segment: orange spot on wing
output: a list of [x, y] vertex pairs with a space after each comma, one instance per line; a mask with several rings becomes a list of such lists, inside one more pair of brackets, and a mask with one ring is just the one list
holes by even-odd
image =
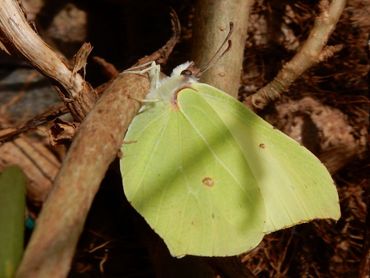
[[128, 141], [123, 141], [123, 144], [133, 144], [139, 142], [136, 140], [132, 140]]
[[214, 180], [210, 177], [206, 177], [204, 178], [203, 178], [202, 182], [205, 186], [210, 187], [212, 187], [214, 184]]

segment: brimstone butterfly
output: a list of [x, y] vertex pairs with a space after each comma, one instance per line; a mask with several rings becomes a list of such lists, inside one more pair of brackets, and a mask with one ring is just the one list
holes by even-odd
[[[304, 222], [319, 218], [339, 219], [340, 215], [339, 203], [336, 188], [330, 175], [318, 159], [305, 148], [273, 127], [242, 104], [227, 94], [209, 85], [197, 82], [193, 76], [181, 74], [190, 64], [186, 63], [175, 68], [171, 76], [154, 85], [147, 99], [155, 99], [159, 101], [145, 103], [140, 112], [134, 119], [126, 134], [122, 148], [121, 169], [125, 195], [132, 205], [164, 240], [173, 256], [195, 255], [204, 256], [229, 256], [239, 254], [257, 246], [265, 234]], [[153, 66], [157, 73], [159, 66]]]

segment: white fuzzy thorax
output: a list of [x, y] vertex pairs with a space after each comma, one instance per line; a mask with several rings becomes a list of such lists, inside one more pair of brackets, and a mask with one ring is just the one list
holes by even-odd
[[191, 84], [197, 82], [196, 77], [184, 75], [180, 74], [185, 70], [193, 63], [188, 61], [175, 67], [169, 77], [165, 77], [162, 79], [160, 79], [160, 66], [154, 63], [150, 67], [149, 73], [151, 81], [151, 89], [146, 99], [151, 100], [156, 99], [164, 101], [170, 101], [174, 94], [182, 87], [186, 86], [187, 84]]

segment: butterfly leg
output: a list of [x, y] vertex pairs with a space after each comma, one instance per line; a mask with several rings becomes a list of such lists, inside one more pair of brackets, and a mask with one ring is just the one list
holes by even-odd
[[160, 86], [160, 72], [161, 74], [160, 66], [153, 61], [134, 67], [132, 67], [122, 72], [121, 74], [129, 73], [136, 74], [143, 74], [148, 73], [150, 78], [151, 86], [150, 91], [152, 91], [156, 89]]
[[154, 60], [137, 66], [134, 66], [123, 71], [122, 74], [127, 73], [143, 74], [149, 71], [150, 69], [153, 65], [153, 63], [155, 64]]
[[140, 99], [130, 96], [128, 97], [130, 98], [144, 104], [150, 103], [154, 103], [160, 101], [160, 99]]

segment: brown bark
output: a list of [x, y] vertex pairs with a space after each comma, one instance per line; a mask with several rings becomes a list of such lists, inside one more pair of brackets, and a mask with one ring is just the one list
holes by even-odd
[[242, 70], [245, 42], [247, 34], [248, 18], [253, 0], [233, 0], [227, 1], [199, 0], [196, 7], [193, 29], [193, 36], [192, 57], [198, 67], [202, 67], [208, 63], [221, 45], [228, 33], [230, 21], [234, 24], [234, 29], [231, 38], [231, 48], [224, 56], [207, 70], [201, 77], [201, 82], [205, 82], [222, 90], [237, 98]]
[[[92, 110], [81, 124], [59, 172], [54, 182], [53, 188], [37, 220], [36, 228], [25, 251], [23, 259], [19, 267], [16, 277], [66, 277], [69, 271], [76, 245], [84, 224], [89, 208], [109, 165], [114, 159], [123, 142], [124, 135], [130, 123], [138, 111], [141, 104], [134, 99], [144, 99], [149, 89], [149, 80], [147, 75], [125, 73], [119, 75], [109, 86]], [[179, 38], [178, 19], [173, 15], [174, 36], [169, 40], [165, 46], [151, 55], [140, 60], [139, 64], [157, 60], [166, 60]]]
[[28, 23], [17, 1], [11, 0], [0, 0], [0, 40], [11, 54], [16, 54], [21, 56], [31, 63], [37, 69], [42, 73], [52, 79], [58, 90], [60, 96], [70, 111], [76, 121], [81, 121], [91, 109], [96, 102], [97, 96], [93, 89], [83, 78], [79, 73], [74, 74], [69, 68], [65, 58], [53, 51], [38, 35], [31, 27]]
[[68, 273], [75, 248], [89, 208], [103, 178], [107, 168], [115, 156], [122, 143], [124, 133], [132, 119], [136, 114], [139, 108], [139, 103], [128, 96], [130, 95], [138, 99], [143, 99], [149, 88], [149, 81], [146, 76], [131, 74], [125, 74], [119, 76], [105, 92], [92, 111], [88, 115], [80, 127], [74, 139], [70, 149], [64, 161], [61, 169], [54, 183], [54, 187], [45, 203], [37, 222], [36, 228], [28, 245], [16, 277], [66, 277]]

